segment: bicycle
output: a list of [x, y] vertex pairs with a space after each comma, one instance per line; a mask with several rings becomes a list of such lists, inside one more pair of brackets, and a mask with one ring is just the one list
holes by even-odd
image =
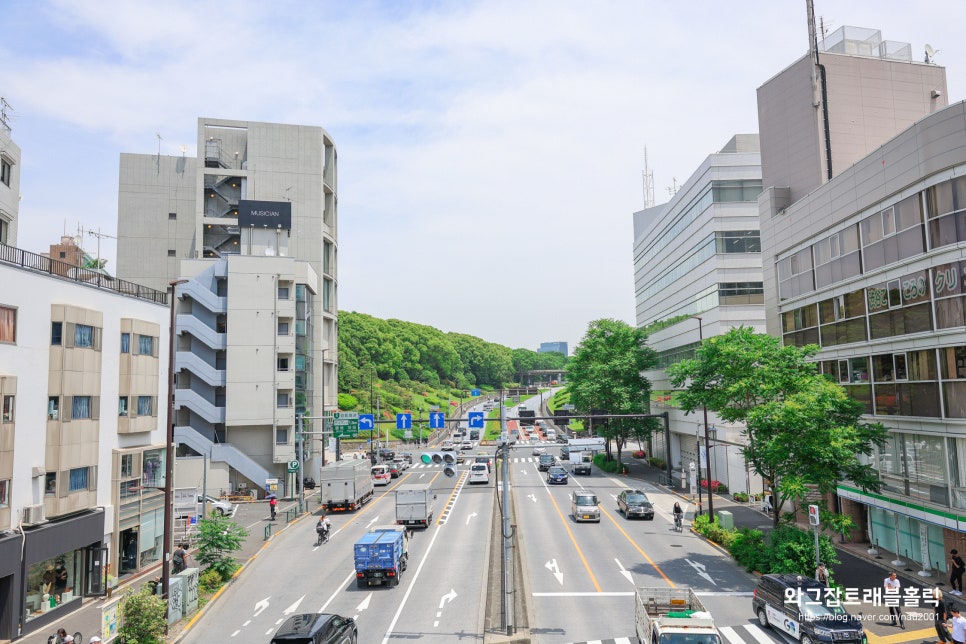
[[679, 532], [683, 532], [683, 519], [681, 514], [674, 514], [674, 528]]
[[320, 546], [328, 542], [329, 538], [329, 533], [327, 529], [323, 531], [317, 531], [317, 540], [315, 544], [316, 547]]

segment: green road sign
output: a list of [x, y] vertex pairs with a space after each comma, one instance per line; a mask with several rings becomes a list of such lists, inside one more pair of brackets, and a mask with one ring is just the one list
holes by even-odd
[[288, 473], [294, 473], [298, 471], [300, 467], [300, 462], [297, 460], [290, 460], [288, 463], [288, 467], [287, 469]]
[[335, 438], [357, 438], [359, 429], [359, 412], [333, 412], [333, 430]]

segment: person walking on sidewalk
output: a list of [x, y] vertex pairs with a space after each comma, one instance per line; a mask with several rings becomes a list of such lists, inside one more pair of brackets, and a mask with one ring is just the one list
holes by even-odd
[[945, 644], [952, 641], [952, 637], [947, 628], [946, 623], [950, 617], [949, 611], [940, 588], [933, 588], [933, 596], [936, 602], [934, 609], [934, 614], [935, 628], [940, 641], [936, 644]]
[[[901, 600], [901, 584], [897, 577], [897, 573], [893, 570], [884, 581], [884, 598], [889, 608], [892, 625], [898, 625], [901, 629], [905, 629], [903, 616], [899, 603]], [[892, 605], [893, 601], [895, 605]]]
[[277, 497], [272, 496], [269, 501], [271, 517], [270, 521], [275, 521], [276, 519], [277, 506], [278, 502]]
[[959, 555], [957, 549], [951, 549], [950, 554], [951, 569], [950, 580], [951, 590], [948, 592], [952, 595], [961, 596], [963, 587], [963, 576], [966, 569], [966, 565], [963, 560]]
[[952, 632], [952, 640], [957, 644], [963, 644], [966, 639], [966, 618], [962, 617], [958, 608], [953, 606], [948, 610], [951, 614]]
[[815, 572], [815, 577], [818, 582], [827, 587], [829, 584], [829, 574], [827, 568], [823, 562], [819, 562]]

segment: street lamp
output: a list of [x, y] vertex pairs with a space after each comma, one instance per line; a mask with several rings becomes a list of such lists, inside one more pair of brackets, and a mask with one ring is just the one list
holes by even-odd
[[168, 399], [168, 407], [166, 437], [166, 455], [164, 497], [162, 563], [162, 597], [165, 602], [165, 613], [167, 626], [169, 588], [170, 578], [169, 560], [171, 555], [171, 545], [173, 529], [173, 514], [172, 509], [173, 499], [174, 457], [174, 429], [175, 425], [174, 412], [174, 405], [175, 330], [175, 318], [176, 286], [188, 282], [183, 279], [169, 282], [168, 288], [170, 313], [169, 330]]
[[[712, 523], [714, 519], [711, 471], [710, 437], [707, 410], [706, 405], [703, 405], [704, 436], [705, 440], [705, 453], [707, 473], [707, 479], [709, 488], [708, 495], [708, 517]], [[703, 345], [703, 321], [701, 316], [691, 316], [699, 321], [699, 343]], [[700, 481], [698, 481], [699, 492], [700, 494]]]

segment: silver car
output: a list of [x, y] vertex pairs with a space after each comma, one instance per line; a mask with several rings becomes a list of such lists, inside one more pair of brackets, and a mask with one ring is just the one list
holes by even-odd
[[571, 497], [572, 505], [571, 511], [574, 521], [579, 522], [585, 521], [594, 522], [601, 522], [598, 496], [589, 490], [577, 490], [573, 492]]
[[[198, 495], [197, 499], [200, 507], [202, 505], [210, 505], [212, 510], [222, 516], [233, 516], [237, 506], [235, 506], [228, 501], [210, 496]], [[206, 507], [204, 514], [208, 512]]]

